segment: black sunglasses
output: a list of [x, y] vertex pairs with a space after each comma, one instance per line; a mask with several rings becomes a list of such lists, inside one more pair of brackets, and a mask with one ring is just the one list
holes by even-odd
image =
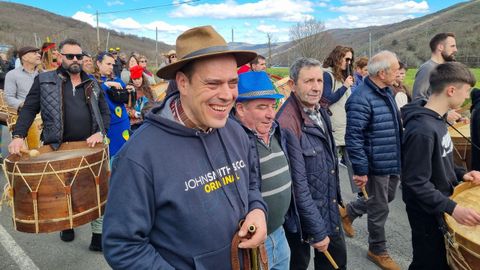
[[346, 62], [351, 62], [352, 60], [352, 58], [345, 58]]
[[82, 60], [84, 55], [85, 54], [63, 54], [62, 52], [63, 57], [64, 55], [66, 59], [69, 60], [73, 60], [74, 58], [75, 56], [77, 60]]

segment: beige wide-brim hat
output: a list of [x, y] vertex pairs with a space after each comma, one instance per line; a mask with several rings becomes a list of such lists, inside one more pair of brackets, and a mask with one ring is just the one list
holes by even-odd
[[176, 40], [177, 62], [168, 65], [163, 67], [157, 72], [157, 76], [166, 80], [175, 79], [176, 73], [179, 70], [188, 63], [195, 60], [207, 57], [230, 54], [234, 56], [238, 66], [244, 65], [254, 59], [257, 55], [255, 51], [237, 50], [230, 50], [225, 40], [210, 26], [202, 26], [200, 27], [192, 28], [181, 34]]

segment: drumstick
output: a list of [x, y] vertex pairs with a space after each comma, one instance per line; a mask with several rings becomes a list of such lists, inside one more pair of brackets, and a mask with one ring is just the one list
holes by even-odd
[[339, 269], [339, 268], [335, 261], [331, 255], [328, 250], [322, 252], [324, 253], [324, 254], [327, 258], [329, 262], [330, 262], [334, 269]]
[[39, 151], [34, 149], [32, 150], [25, 149], [21, 149], [20, 152], [26, 154], [27, 154], [31, 157], [36, 157], [40, 155], [40, 152]]
[[363, 193], [366, 200], [368, 200], [369, 199], [368, 194], [364, 185], [361, 189], [362, 193]]

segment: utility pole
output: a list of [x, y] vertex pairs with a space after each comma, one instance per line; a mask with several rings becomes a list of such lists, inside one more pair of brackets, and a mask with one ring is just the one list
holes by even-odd
[[96, 14], [96, 20], [97, 36], [97, 53], [100, 49], [100, 41], [99, 26], [99, 14], [97, 9]]
[[110, 33], [108, 30], [107, 34], [107, 38], [105, 48], [105, 52], [108, 52], [108, 48], [109, 42]]
[[39, 48], [37, 47], [39, 47], [37, 39], [37, 34], [35, 33], [33, 33], [35, 42], [35, 47]]
[[371, 58], [372, 52], [372, 45], [371, 32], [369, 32], [369, 59]]
[[155, 65], [157, 69], [158, 66], [158, 27], [156, 27], [155, 32], [156, 32], [155, 47]]
[[234, 30], [232, 27], [231, 31], [231, 35], [232, 41], [231, 41], [233, 44], [234, 40]]

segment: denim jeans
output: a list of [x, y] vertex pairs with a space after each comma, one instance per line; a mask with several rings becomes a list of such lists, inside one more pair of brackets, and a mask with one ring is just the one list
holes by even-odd
[[288, 270], [290, 262], [290, 250], [285, 234], [285, 232], [282, 226], [281, 226], [273, 232], [267, 235], [267, 238], [265, 242], [265, 245], [268, 257], [269, 269], [282, 270]]

